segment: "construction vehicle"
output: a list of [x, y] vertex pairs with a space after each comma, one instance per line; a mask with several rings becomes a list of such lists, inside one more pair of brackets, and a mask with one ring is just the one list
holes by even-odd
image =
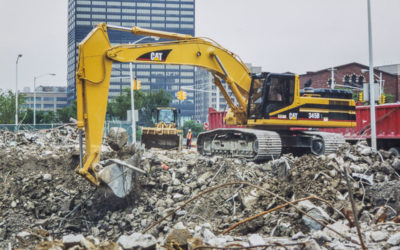
[[[127, 28], [102, 23], [92, 30], [79, 45], [79, 54], [76, 78], [77, 112], [77, 126], [80, 131], [85, 130], [86, 142], [86, 152], [76, 171], [95, 185], [99, 185], [101, 180], [108, 179], [101, 176], [99, 162], [110, 79], [113, 62], [190, 65], [207, 69], [214, 77], [214, 83], [220, 90], [230, 108], [225, 118], [227, 124], [247, 126], [244, 128], [219, 129], [200, 134], [197, 140], [198, 152], [204, 155], [225, 155], [252, 160], [260, 160], [278, 157], [282, 152], [295, 150], [317, 154], [334, 152], [340, 144], [344, 142], [343, 136], [330, 133], [324, 133], [313, 131], [292, 131], [292, 127], [355, 127], [355, 103], [347, 93], [310, 89], [300, 94], [299, 76], [292, 74], [278, 74], [270, 73], [252, 74], [238, 56], [209, 39], [194, 37], [189, 35], [137, 28], [139, 27]], [[106, 29], [111, 29], [128, 32], [138, 35], [156, 36], [170, 41], [139, 44], [126, 44], [111, 46]], [[226, 89], [222, 85], [222, 79], [226, 82], [236, 101], [232, 100]]]
[[178, 109], [171, 107], [160, 107], [155, 109], [152, 113], [155, 126], [153, 127], [142, 127], [141, 143], [145, 145], [145, 148], [152, 148], [154, 147], [166, 149], [176, 149], [181, 150], [182, 146], [182, 137], [183, 131], [178, 129], [177, 130], [178, 113]]

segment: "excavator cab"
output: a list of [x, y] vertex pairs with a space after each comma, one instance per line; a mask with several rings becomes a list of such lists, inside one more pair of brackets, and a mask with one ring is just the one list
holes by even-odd
[[281, 74], [264, 73], [260, 74], [254, 74], [252, 77], [251, 90], [250, 88], [248, 107], [248, 119], [270, 119], [270, 114], [276, 111], [288, 106], [292, 104], [294, 100], [295, 84], [295, 75], [289, 74]]

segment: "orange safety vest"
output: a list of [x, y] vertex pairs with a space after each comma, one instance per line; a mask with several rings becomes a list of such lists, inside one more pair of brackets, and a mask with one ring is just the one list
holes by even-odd
[[191, 140], [190, 139], [192, 138], [192, 134], [193, 133], [189, 132], [187, 134], [187, 139]]

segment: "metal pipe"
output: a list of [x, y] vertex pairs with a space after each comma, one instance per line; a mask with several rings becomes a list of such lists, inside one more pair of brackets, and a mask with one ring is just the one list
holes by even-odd
[[230, 77], [229, 76], [227, 72], [222, 63], [217, 55], [215, 55], [215, 57], [217, 61], [217, 62], [221, 68], [224, 73], [226, 77]]
[[81, 128], [79, 131], [79, 141], [80, 159], [79, 158], [80, 162], [80, 168], [83, 168], [83, 131]]

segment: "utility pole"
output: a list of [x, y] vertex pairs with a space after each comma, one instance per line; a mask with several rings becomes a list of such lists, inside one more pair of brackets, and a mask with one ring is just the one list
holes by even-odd
[[377, 149], [376, 134], [376, 126], [375, 105], [374, 80], [373, 56], [372, 41], [372, 37], [371, 16], [371, 11], [370, 0], [367, 0], [368, 10], [368, 29], [369, 51], [369, 76], [370, 108], [370, 116], [371, 138], [371, 146], [374, 151], [378, 150]]
[[19, 54], [16, 61], [16, 83], [15, 100], [15, 123], [16, 129], [18, 132], [18, 62], [20, 57], [21, 59], [22, 55], [23, 54]]

